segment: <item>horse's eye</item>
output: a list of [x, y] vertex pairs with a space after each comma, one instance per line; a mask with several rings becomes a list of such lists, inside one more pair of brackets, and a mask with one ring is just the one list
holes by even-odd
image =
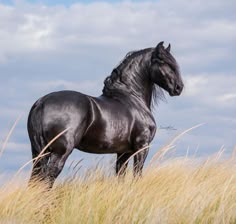
[[170, 73], [173, 74], [174, 74], [174, 72], [171, 68]]
[[152, 60], [153, 63], [157, 63], [162, 65], [163, 63], [164, 65], [164, 61], [158, 58], [156, 58]]

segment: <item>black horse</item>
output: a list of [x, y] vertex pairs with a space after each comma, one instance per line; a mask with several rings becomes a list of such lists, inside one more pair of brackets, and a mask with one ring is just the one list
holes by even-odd
[[[129, 53], [104, 81], [103, 94], [97, 98], [73, 91], [61, 91], [51, 93], [41, 98], [32, 106], [28, 119], [28, 131], [32, 148], [32, 154], [33, 158], [37, 157], [48, 142], [65, 129], [70, 128], [47, 149], [48, 154], [34, 164], [30, 180], [39, 179], [47, 180], [51, 187], [61, 171], [68, 157], [74, 148], [91, 153], [117, 153], [116, 174], [124, 174], [127, 164], [127, 159], [134, 154], [134, 174], [141, 174], [142, 170], [148, 151], [148, 146], [154, 137], [156, 129], [156, 124], [151, 111], [152, 103], [153, 99], [157, 97], [161, 86], [171, 96], [181, 95], [183, 84], [180, 74], [178, 64], [170, 52], [170, 45], [165, 49], [162, 41], [154, 48], [149, 48]], [[135, 153], [142, 148], [146, 148], [138, 153], [137, 153]]]

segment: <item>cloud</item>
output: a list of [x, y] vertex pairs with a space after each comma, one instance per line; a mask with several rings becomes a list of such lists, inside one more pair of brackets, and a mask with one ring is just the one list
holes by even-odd
[[230, 93], [224, 94], [223, 95], [218, 97], [218, 99], [219, 101], [225, 103], [223, 102], [230, 103], [231, 105], [234, 104], [235, 104], [236, 100], [236, 93], [234, 92]]
[[13, 142], [10, 141], [9, 143], [8, 141], [5, 151], [12, 152], [19, 152], [23, 153], [30, 148], [30, 145], [25, 143]]
[[45, 91], [54, 91], [63, 89], [68, 90], [79, 90], [82, 92], [88, 92], [91, 94], [97, 95], [100, 93], [101, 95], [101, 90], [98, 89], [101, 88], [102, 81], [100, 80], [85, 80], [81, 82], [76, 83], [71, 81], [61, 80], [54, 80], [56, 81], [50, 80], [52, 81], [43, 81], [38, 83], [32, 82], [30, 85], [31, 88], [40, 92]]
[[[191, 2], [172, 0], [167, 1], [149, 2], [127, 2], [113, 3], [103, 2], [87, 4], [79, 3], [73, 4], [69, 7], [55, 6], [35, 5], [23, 3], [19, 3], [14, 6], [1, 6], [1, 22], [2, 29], [1, 36], [3, 49], [2, 54], [6, 57], [10, 54], [27, 52], [32, 51], [78, 51], [82, 50], [86, 47], [95, 45], [102, 47], [121, 47], [124, 49], [152, 46], [162, 39], [175, 43], [176, 47], [179, 52], [184, 51], [195, 50], [190, 52], [194, 56], [199, 58], [194, 58], [199, 64], [199, 60], [204, 62], [201, 57], [215, 60], [219, 55], [232, 53], [231, 49], [224, 47], [228, 46], [229, 42], [235, 46], [234, 41], [236, 34], [235, 24], [234, 20], [227, 19], [231, 14], [227, 11], [235, 4], [233, 0], [223, 4], [222, 1], [209, 1], [206, 7], [202, 7], [202, 4], [194, 4]], [[209, 17], [209, 11], [213, 13]]]
[[201, 99], [200, 103], [204, 106], [213, 107], [217, 108], [220, 104], [223, 107], [227, 107], [229, 110], [230, 106], [233, 110], [235, 108], [235, 104], [236, 88], [235, 90], [236, 77], [232, 74], [233, 75], [229, 74], [227, 76], [223, 74], [217, 74], [211, 75], [206, 73], [204, 74], [200, 74], [196, 76], [191, 75], [186, 77], [185, 79], [187, 88], [183, 95], [186, 96], [186, 97], [197, 100], [197, 97]]
[[[24, 1], [17, 1], [12, 5], [5, 5], [0, 3], [0, 96], [1, 108], [0, 113], [1, 133], [6, 133], [12, 123], [20, 113], [23, 117], [12, 137], [12, 141], [17, 145], [9, 144], [13, 151], [21, 146], [25, 147], [29, 143], [26, 130], [26, 122], [28, 111], [35, 100], [49, 92], [64, 89], [71, 89], [94, 95], [99, 95], [103, 87], [103, 80], [122, 59], [128, 51], [149, 47], [153, 47], [160, 41], [164, 40], [166, 44], [171, 43], [173, 53], [179, 64], [185, 84], [184, 93], [179, 97], [171, 98], [167, 96], [168, 104], [161, 103], [156, 109], [155, 115], [158, 125], [166, 126], [171, 125], [180, 131], [203, 122], [207, 125], [187, 136], [180, 144], [184, 151], [188, 144], [196, 145], [200, 142], [204, 146], [202, 150], [210, 151], [207, 146], [218, 150], [223, 143], [230, 148], [235, 144], [235, 114], [236, 106], [235, 77], [236, 27], [235, 0], [224, 1], [220, 0], [210, 1], [162, 0], [158, 1], [123, 1], [114, 3], [108, 2], [94, 2], [87, 4], [79, 3], [71, 4], [66, 6], [60, 5], [31, 4]], [[155, 140], [158, 147], [176, 132], [166, 132], [157, 136]]]

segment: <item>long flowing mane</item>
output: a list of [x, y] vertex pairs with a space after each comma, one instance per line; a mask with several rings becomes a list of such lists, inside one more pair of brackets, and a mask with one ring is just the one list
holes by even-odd
[[[132, 75], [125, 73], [124, 75], [124, 71], [130, 64], [136, 64], [133, 66], [140, 67], [135, 70], [141, 69], [139, 68], [143, 66], [141, 62], [140, 64], [140, 59], [145, 55], [148, 53], [153, 51], [153, 48], [147, 48], [145, 49], [128, 52], [121, 62], [112, 70], [111, 75], [107, 77], [104, 81], [103, 95], [111, 97], [115, 97], [121, 93], [124, 94], [129, 94], [133, 91], [130, 85], [134, 81], [126, 77]], [[156, 85], [152, 85], [151, 88], [152, 93], [151, 102], [148, 103], [153, 105], [158, 102], [159, 99], [163, 100], [165, 98], [163, 90], [158, 86]], [[149, 68], [143, 68], [143, 70], [146, 70]], [[128, 82], [124, 84], [124, 80]], [[140, 74], [141, 76], [147, 74]], [[145, 73], [145, 71], [144, 72], [141, 73]]]

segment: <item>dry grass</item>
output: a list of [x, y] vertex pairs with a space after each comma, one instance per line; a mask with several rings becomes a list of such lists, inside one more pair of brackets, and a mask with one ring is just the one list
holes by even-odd
[[44, 187], [37, 185], [29, 189], [21, 186], [16, 187], [16, 184], [6, 185], [0, 189], [0, 223], [62, 223], [102, 223], [170, 223], [236, 223], [236, 166], [234, 160], [221, 161], [217, 161], [213, 158], [205, 162], [200, 162], [193, 159], [180, 158], [163, 162], [157, 167], [153, 167], [146, 170], [142, 178], [133, 179], [131, 172], [123, 179], [118, 179], [112, 176], [107, 176], [98, 171], [73, 180], [68, 180], [58, 185], [50, 192], [46, 191]]
[[234, 158], [224, 160], [220, 158], [222, 151], [203, 162], [193, 158], [180, 158], [165, 160], [162, 159], [167, 150], [171, 148], [169, 143], [166, 148], [162, 148], [161, 155], [156, 156], [154, 161], [146, 169], [142, 178], [134, 179], [130, 171], [124, 179], [119, 179], [111, 175], [108, 175], [98, 169], [93, 172], [89, 172], [72, 180], [67, 180], [56, 185], [53, 190], [47, 191], [44, 186], [36, 183], [34, 187], [28, 188], [25, 185], [19, 184], [15, 177], [0, 189], [0, 223], [12, 224], [39, 223], [68, 224], [82, 224], [86, 223], [107, 224], [121, 224], [142, 223], [155, 224], [159, 223], [163, 224], [168, 223], [172, 224], [177, 223], [185, 224], [194, 223], [236, 223], [236, 164]]

